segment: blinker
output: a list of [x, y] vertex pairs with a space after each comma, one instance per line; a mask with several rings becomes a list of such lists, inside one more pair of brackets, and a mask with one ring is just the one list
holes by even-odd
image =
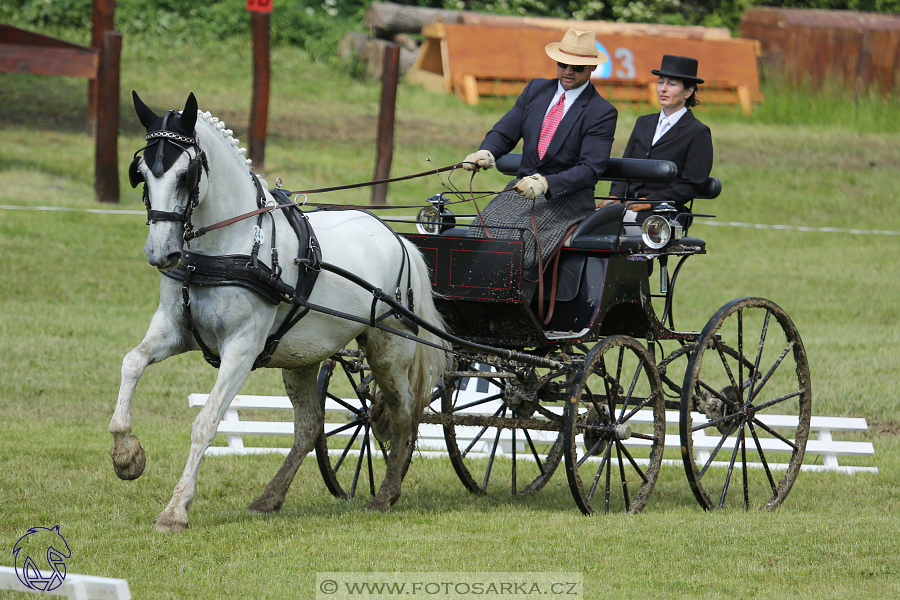
[[139, 165], [142, 157], [135, 156], [129, 168], [129, 181], [132, 188], [136, 188], [139, 184], [145, 182], [143, 175], [139, 169]]

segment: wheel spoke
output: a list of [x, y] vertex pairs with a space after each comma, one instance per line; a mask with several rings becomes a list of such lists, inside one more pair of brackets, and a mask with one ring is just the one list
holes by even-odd
[[375, 495], [374, 476], [372, 460], [372, 455], [373, 453], [371, 447], [369, 447], [369, 429], [367, 428], [366, 436], [367, 444], [366, 453], [368, 470], [370, 490], [370, 495], [373, 496]]
[[701, 380], [699, 380], [695, 383], [715, 396], [720, 400], [727, 404], [732, 408], [734, 412], [739, 412], [741, 408], [730, 399], [719, 391], [713, 388], [705, 382]]
[[635, 416], [638, 412], [644, 408], [654, 400], [656, 395], [655, 392], [648, 397], [643, 400], [631, 411], [624, 418], [620, 418], [620, 423], [624, 423], [628, 421]]
[[511, 432], [512, 438], [512, 447], [511, 451], [512, 453], [511, 478], [512, 494], [515, 495], [516, 493], [517, 460], [516, 441], [516, 428], [512, 428]]
[[744, 428], [742, 428], [740, 434], [740, 438], [742, 458], [742, 468], [744, 497], [745, 509], [749, 510], [750, 501], [749, 496], [748, 469], [747, 463], [746, 442], [746, 432]]
[[[626, 457], [641, 479], [642, 481], [646, 482], [648, 481], [647, 477], [644, 472], [636, 462], [625, 446], [617, 441], [617, 443]], [[632, 437], [638, 437], [633, 434]]]
[[457, 412], [464, 410], [484, 404], [492, 401], [497, 400], [502, 398], [502, 393], [498, 393], [460, 406], [454, 406], [452, 411]]
[[[488, 426], [483, 426], [479, 432], [477, 436], [475, 436], [465, 450], [460, 453], [461, 457], [465, 458], [470, 450], [480, 441], [482, 436], [486, 433], [489, 428]], [[493, 413], [494, 418], [501, 414], [501, 412], [505, 412], [505, 406], [503, 406]], [[498, 430], [499, 433], [499, 427]]]
[[355, 495], [363, 461], [364, 461], [366, 452], [368, 448], [368, 441], [369, 433], [368, 428], [366, 428], [360, 450], [360, 455], [359, 455], [351, 486], [350, 495], [352, 499]]
[[756, 432], [753, 422], [752, 421], [748, 423], [749, 427], [762, 464], [764, 469], [773, 494], [777, 493], [776, 485], [761, 445], [761, 443]]
[[734, 413], [716, 419], [707, 421], [699, 425], [693, 426], [691, 430], [692, 433], [698, 431], [727, 422], [732, 421], [742, 416], [741, 413]]
[[536, 448], [527, 429], [523, 429], [523, 432], [526, 438], [528, 445], [531, 450], [539, 471], [541, 475], [545, 474], [545, 470]]
[[809, 391], [805, 389], [800, 389], [800, 390], [784, 395], [763, 404], [759, 405], [755, 407], [755, 411], [758, 413], [765, 409], [780, 403], [784, 401], [792, 398], [797, 397]]
[[639, 377], [643, 370], [644, 362], [640, 360], [633, 377], [628, 391], [623, 401], [622, 408], [617, 422], [622, 422], [622, 418], [632, 397], [635, 388], [638, 382]]
[[334, 473], [337, 474], [337, 472], [340, 468], [344, 460], [348, 454], [353, 444], [357, 438], [360, 431], [363, 427], [363, 425], [359, 424], [350, 439], [348, 443], [340, 457], [333, 468]]
[[721, 510], [723, 506], [730, 486], [730, 482], [737, 456], [738, 450], [741, 444], [741, 437], [739, 434], [736, 438], [736, 442], [729, 465], [726, 478], [724, 484], [718, 506]]
[[617, 439], [616, 442], [617, 456], [619, 468], [620, 479], [626, 511], [630, 509], [631, 504], [627, 482], [621, 450], [621, 442]]
[[791, 447], [795, 452], [798, 448], [794, 442], [786, 438], [774, 430], [758, 419], [754, 417], [753, 422], [754, 423], [784, 443]]
[[[771, 315], [771, 311], [767, 309], [766, 312], [762, 329], [760, 335], [760, 339], [754, 366], [754, 374], [758, 374], [763, 351], [767, 335], [768, 328]], [[755, 396], [754, 390], [755, 388], [755, 380], [752, 380], [749, 392], [749, 397]]]
[[722, 436], [719, 442], [713, 451], [702, 469], [699, 474], [701, 479], [703, 477], [707, 470], [711, 465], [727, 439], [735, 429], [735, 423], [732, 423], [730, 427], [726, 433]]
[[592, 485], [588, 494], [588, 498], [592, 499], [595, 493], [600, 477], [609, 458], [610, 454], [610, 448], [608, 445], [601, 460], [596, 474], [593, 480]]
[[[499, 446], [499, 440], [502, 432], [502, 428], [498, 427], [493, 446], [491, 450], [486, 471], [484, 477], [482, 488], [486, 490], [494, 462], [497, 450]], [[504, 415], [505, 417], [505, 408], [504, 410]]]
[[[735, 379], [732, 371], [726, 357], [721, 343], [717, 340], [715, 340], [716, 349], [733, 389], [739, 394], [739, 400], [742, 400], [743, 388]], [[743, 363], [743, 358], [742, 356], [738, 358], [739, 368]], [[739, 372], [739, 377], [742, 377], [742, 369]]]
[[[334, 401], [342, 406], [352, 413], [358, 416], [362, 415], [362, 409], [354, 406], [348, 403], [343, 399], [338, 397], [331, 393], [327, 393], [327, 397], [333, 401]], [[365, 407], [365, 402], [361, 400], [362, 406]]]
[[748, 396], [748, 401], [752, 402], [760, 393], [773, 374], [781, 364], [794, 345], [794, 341], [790, 341], [770, 369], [760, 382], [758, 387], [754, 390], [752, 394]]
[[358, 419], [351, 422], [331, 430], [325, 433], [326, 437], [331, 437], [337, 434], [356, 426], [362, 426], [364, 423], [364, 421]]

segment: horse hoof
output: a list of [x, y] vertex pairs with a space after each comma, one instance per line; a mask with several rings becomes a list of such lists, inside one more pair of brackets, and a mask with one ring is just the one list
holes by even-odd
[[279, 511], [283, 504], [284, 498], [277, 499], [272, 493], [271, 495], [265, 492], [249, 504], [247, 510], [252, 513], [263, 514], [271, 514]]
[[391, 503], [383, 500], [380, 500], [374, 497], [368, 501], [365, 506], [365, 510], [369, 512], [378, 512], [385, 513], [389, 511], [391, 507]]
[[142, 474], [146, 465], [146, 459], [144, 451], [137, 437], [130, 435], [125, 441], [120, 444], [114, 443], [111, 452], [115, 473], [121, 480], [133, 480], [139, 478]]
[[174, 510], [168, 509], [160, 513], [154, 526], [154, 531], [164, 533], [179, 533], [185, 531], [188, 526], [188, 519], [186, 513], [176, 514]]

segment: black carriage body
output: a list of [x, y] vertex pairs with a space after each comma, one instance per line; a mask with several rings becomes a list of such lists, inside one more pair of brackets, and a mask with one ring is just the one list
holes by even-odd
[[[536, 301], [530, 306], [520, 299], [523, 243], [516, 241], [424, 235], [406, 235], [422, 252], [430, 271], [435, 302], [450, 330], [459, 337], [481, 344], [507, 348], [525, 348], [559, 344], [593, 341], [608, 335], [623, 333], [637, 337], [647, 337], [656, 320], [651, 306], [647, 263], [627, 261], [627, 254], [586, 248], [562, 248], [560, 255], [556, 294], [552, 318], [547, 325], [540, 324]], [[544, 292], [544, 305], [549, 305], [552, 284], [548, 280]]]

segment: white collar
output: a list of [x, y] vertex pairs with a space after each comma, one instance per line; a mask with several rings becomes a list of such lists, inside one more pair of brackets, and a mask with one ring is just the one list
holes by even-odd
[[669, 116], [665, 114], [664, 110], [660, 110], [660, 115], [658, 121], [658, 123], [662, 121], [663, 118], [666, 118], [672, 127], [687, 113], [687, 108], [686, 106], [677, 111]]

